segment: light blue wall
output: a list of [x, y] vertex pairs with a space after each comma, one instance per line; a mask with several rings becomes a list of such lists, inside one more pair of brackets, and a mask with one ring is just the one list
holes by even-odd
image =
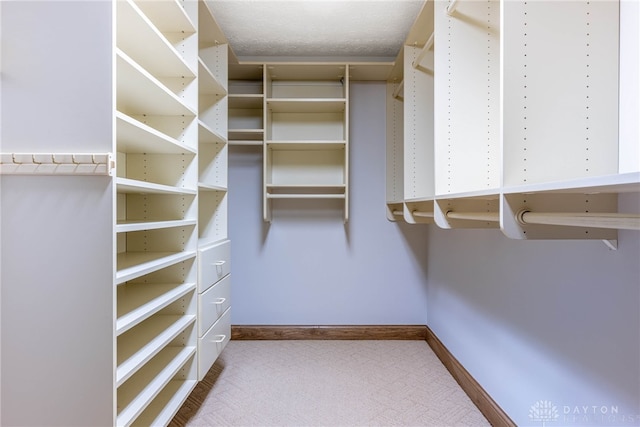
[[[559, 419], [546, 425], [640, 425], [640, 232], [620, 231], [618, 251], [610, 251], [601, 241], [519, 241], [506, 239], [498, 230], [440, 230], [434, 227], [430, 230], [428, 266], [428, 325], [453, 354], [518, 425], [543, 425], [529, 417], [529, 409], [542, 399], [556, 405]], [[625, 212], [638, 211], [639, 200], [626, 197], [623, 208]], [[619, 410], [608, 423], [613, 409]], [[609, 411], [603, 419], [602, 410]], [[578, 405], [580, 414], [574, 414]], [[583, 406], [589, 406], [585, 415]]]
[[319, 207], [326, 206], [326, 200], [319, 205], [280, 202], [274, 209], [272, 224], [266, 225], [262, 220], [261, 186], [262, 182], [262, 154], [260, 148], [231, 147], [229, 159], [229, 234], [232, 241], [232, 324], [288, 325], [367, 324], [426, 324], [426, 269], [427, 227], [400, 226], [387, 221], [385, 214], [385, 150], [386, 90], [384, 82], [351, 84], [350, 148], [350, 220], [345, 227], [340, 207], [333, 203], [332, 209], [306, 209], [312, 206]]

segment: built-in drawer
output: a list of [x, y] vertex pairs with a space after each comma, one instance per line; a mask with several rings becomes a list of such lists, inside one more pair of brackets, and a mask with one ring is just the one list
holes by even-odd
[[230, 241], [226, 240], [198, 250], [198, 270], [199, 274], [198, 287], [198, 292], [202, 293], [215, 283], [231, 272], [230, 256]]
[[214, 324], [217, 319], [221, 317], [226, 310], [230, 307], [231, 285], [231, 275], [227, 275], [221, 280], [198, 297], [198, 316], [199, 320], [198, 333], [199, 337], [203, 336], [208, 329]]
[[231, 310], [229, 307], [225, 312], [206, 333], [203, 337], [198, 339], [198, 377], [201, 381], [229, 341], [231, 333]]

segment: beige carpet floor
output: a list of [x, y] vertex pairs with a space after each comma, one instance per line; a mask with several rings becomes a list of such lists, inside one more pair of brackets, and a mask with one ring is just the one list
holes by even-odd
[[173, 419], [171, 427], [194, 426], [485, 426], [489, 424], [424, 341], [231, 341], [203, 381], [199, 384]]

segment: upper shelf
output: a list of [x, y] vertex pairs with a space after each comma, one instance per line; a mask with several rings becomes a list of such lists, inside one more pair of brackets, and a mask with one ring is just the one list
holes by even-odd
[[[117, 2], [117, 47], [135, 59], [142, 67], [155, 76], [182, 76], [195, 78], [195, 74], [180, 54], [142, 11], [139, 6], [143, 7], [147, 11], [165, 5], [165, 7], [174, 5], [183, 10], [173, 2], [142, 2], [136, 4], [129, 0]], [[194, 33], [193, 27], [190, 22], [181, 26]], [[149, 7], [153, 4], [153, 8]]]
[[228, 107], [230, 109], [262, 109], [263, 105], [264, 95], [260, 94], [230, 94], [228, 97], [229, 102]]
[[640, 193], [640, 172], [629, 173], [583, 178], [572, 180], [551, 182], [547, 183], [523, 185], [503, 188], [503, 193], [507, 194], [524, 193], [537, 193], [541, 192], [550, 193], [578, 193], [587, 194], [610, 193]]
[[195, 154], [196, 150], [173, 138], [141, 122], [118, 111], [116, 114], [116, 123], [118, 151], [129, 153], [156, 153], [179, 154]]

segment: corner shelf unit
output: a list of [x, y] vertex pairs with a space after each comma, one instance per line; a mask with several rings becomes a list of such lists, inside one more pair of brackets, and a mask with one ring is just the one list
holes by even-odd
[[334, 199], [342, 201], [344, 212], [344, 221], [348, 222], [348, 136], [349, 80], [348, 65], [322, 64], [266, 64], [265, 77], [266, 94], [264, 103], [266, 131], [263, 151], [264, 167], [264, 184], [263, 201], [265, 221], [271, 221], [272, 202], [277, 199]]
[[[554, 2], [440, 1], [426, 3], [387, 82], [387, 218], [410, 223], [434, 223], [442, 228], [500, 228], [506, 236], [516, 239], [590, 239], [617, 240], [617, 229], [640, 229], [639, 213], [618, 213], [618, 194], [640, 193], [640, 161], [621, 169], [622, 160], [638, 152], [640, 142], [632, 132], [617, 134], [622, 127], [617, 97], [626, 82], [618, 80], [618, 65], [625, 55], [637, 63], [638, 41], [633, 41], [619, 54], [619, 16], [623, 5], [616, 2]], [[637, 116], [637, 99], [628, 117]], [[637, 80], [625, 84], [637, 87]], [[433, 128], [426, 125], [434, 117]], [[559, 17], [549, 23], [549, 16]]]

